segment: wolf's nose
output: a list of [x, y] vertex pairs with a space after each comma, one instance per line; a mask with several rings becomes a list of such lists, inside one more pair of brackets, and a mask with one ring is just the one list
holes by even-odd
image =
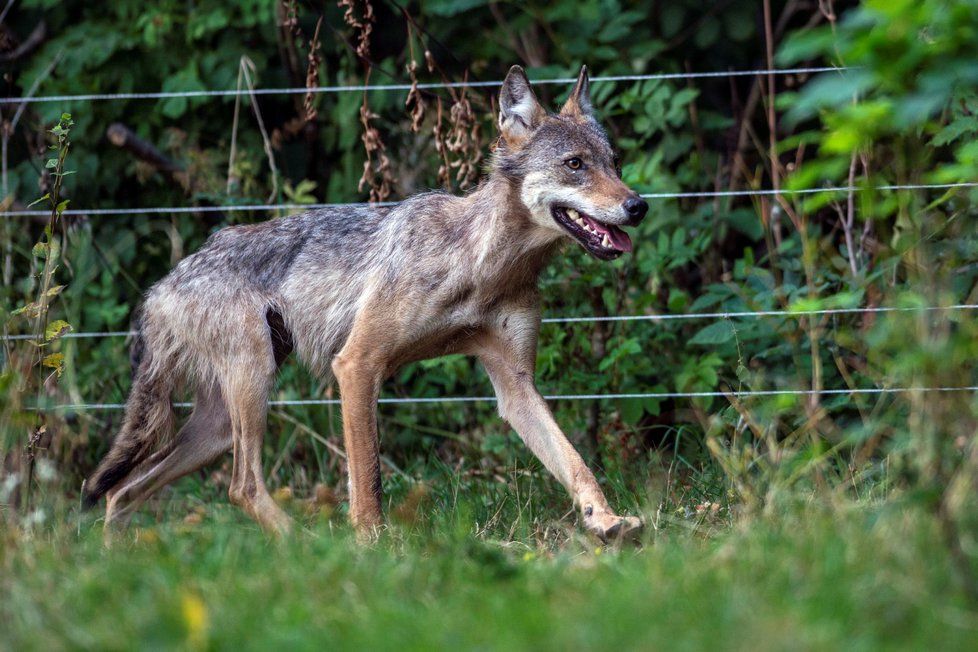
[[645, 216], [648, 210], [648, 203], [639, 197], [631, 197], [623, 203], [624, 210], [629, 219], [630, 224], [637, 225]]

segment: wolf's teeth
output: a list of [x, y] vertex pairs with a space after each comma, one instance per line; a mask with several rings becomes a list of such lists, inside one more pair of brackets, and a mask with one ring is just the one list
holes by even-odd
[[570, 215], [572, 219], [578, 220], [578, 213], [575, 209], [569, 208], [567, 210], [568, 215]]
[[602, 240], [602, 246], [607, 247], [605, 248], [610, 248], [611, 244], [611, 242], [608, 236], [606, 235], [605, 234]]

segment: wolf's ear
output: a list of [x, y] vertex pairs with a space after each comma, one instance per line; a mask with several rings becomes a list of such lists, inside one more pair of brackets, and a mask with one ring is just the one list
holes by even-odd
[[561, 115], [565, 115], [581, 117], [587, 117], [593, 115], [593, 109], [590, 98], [589, 91], [589, 79], [586, 66], [582, 66], [577, 82], [568, 99], [565, 103], [560, 112]]
[[529, 81], [522, 67], [518, 66], [513, 66], [503, 82], [499, 97], [500, 101], [499, 126], [500, 134], [509, 145], [517, 145], [527, 138], [547, 114], [538, 101], [530, 86]]

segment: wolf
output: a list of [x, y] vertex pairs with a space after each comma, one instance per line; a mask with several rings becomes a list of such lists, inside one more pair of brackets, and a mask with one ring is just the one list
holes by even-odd
[[[633, 249], [624, 227], [640, 224], [649, 205], [621, 181], [618, 160], [591, 106], [587, 68], [583, 67], [571, 94], [558, 113], [550, 114], [539, 103], [522, 68], [514, 66], [505, 78], [499, 95], [498, 138], [486, 178], [466, 196], [427, 191], [388, 208], [366, 207], [331, 208], [220, 230], [148, 291], [138, 318], [132, 347], [133, 381], [120, 431], [104, 459], [86, 482], [84, 500], [90, 507], [106, 496], [105, 527], [124, 526], [141, 503], [165, 485], [234, 451], [229, 498], [269, 532], [288, 533], [293, 522], [269, 495], [262, 473], [262, 450], [268, 398], [278, 368], [292, 352], [315, 373], [338, 383], [349, 479], [349, 517], [359, 537], [372, 538], [382, 526], [382, 497], [376, 405], [383, 382], [405, 363], [456, 353], [475, 355], [485, 368], [498, 399], [498, 412], [571, 495], [586, 529], [605, 542], [636, 534], [642, 520], [613, 512], [592, 472], [559, 428], [533, 380], [540, 318], [539, 273], [563, 241], [572, 240], [600, 260], [612, 260]], [[173, 393], [194, 391], [193, 413], [174, 437]]]

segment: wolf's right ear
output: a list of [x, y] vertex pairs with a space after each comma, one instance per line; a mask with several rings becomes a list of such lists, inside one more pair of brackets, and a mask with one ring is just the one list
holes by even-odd
[[514, 65], [511, 69], [503, 82], [499, 97], [500, 101], [499, 126], [500, 134], [509, 145], [517, 145], [524, 141], [536, 128], [547, 114], [533, 92], [528, 79], [522, 67]]

